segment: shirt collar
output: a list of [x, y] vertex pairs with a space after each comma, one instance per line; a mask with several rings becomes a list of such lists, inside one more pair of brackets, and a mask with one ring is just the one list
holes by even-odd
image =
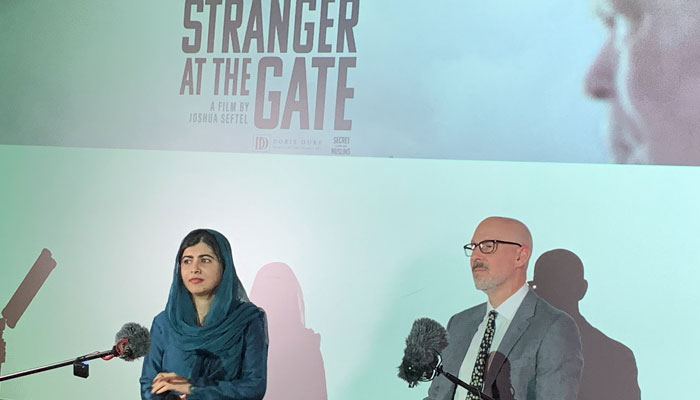
[[509, 320], [512, 320], [520, 305], [530, 289], [526, 282], [525, 284], [507, 299], [498, 307], [494, 309], [491, 304], [487, 300], [487, 315], [491, 310], [495, 310], [499, 315]]

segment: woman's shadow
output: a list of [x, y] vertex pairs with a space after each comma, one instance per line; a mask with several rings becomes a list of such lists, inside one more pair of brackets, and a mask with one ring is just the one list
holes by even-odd
[[306, 327], [304, 298], [301, 287], [291, 268], [286, 263], [274, 262], [265, 265], [258, 271], [249, 298], [266, 311], [269, 335], [269, 344], [266, 400], [282, 399], [289, 400], [323, 400], [327, 398], [325, 373], [323, 360], [320, 349], [320, 335]]
[[587, 292], [588, 283], [584, 278], [584, 270], [582, 262], [578, 256], [569, 250], [557, 249], [543, 253], [536, 262], [534, 270], [534, 278], [530, 285], [536, 293], [554, 306], [568, 313], [576, 322], [580, 332], [584, 358], [584, 365], [578, 400], [600, 399], [631, 400], [640, 400], [641, 394], [637, 379], [637, 365], [632, 351], [625, 345], [610, 338], [589, 323], [580, 313], [579, 304]]

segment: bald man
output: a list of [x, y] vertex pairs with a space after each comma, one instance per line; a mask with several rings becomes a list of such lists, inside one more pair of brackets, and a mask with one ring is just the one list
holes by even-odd
[[[463, 381], [482, 389], [484, 393], [496, 399], [559, 400], [576, 400], [583, 362], [579, 332], [572, 318], [536, 295], [526, 284], [526, 272], [532, 249], [532, 239], [529, 229], [521, 222], [512, 218], [488, 217], [478, 225], [469, 244], [464, 246], [476, 288], [486, 293], [488, 301], [454, 315], [447, 325], [449, 344], [442, 354], [444, 370], [458, 377]], [[469, 400], [478, 398], [441, 375], [432, 382], [427, 400]]]

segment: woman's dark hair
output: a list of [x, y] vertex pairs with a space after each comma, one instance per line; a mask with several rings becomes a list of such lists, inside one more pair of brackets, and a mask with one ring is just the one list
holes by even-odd
[[183, 253], [186, 248], [190, 247], [202, 242], [209, 246], [214, 252], [217, 259], [223, 268], [224, 265], [224, 261], [218, 244], [213, 234], [204, 229], [198, 229], [189, 233], [183, 240], [177, 254], [177, 262], [180, 263]]

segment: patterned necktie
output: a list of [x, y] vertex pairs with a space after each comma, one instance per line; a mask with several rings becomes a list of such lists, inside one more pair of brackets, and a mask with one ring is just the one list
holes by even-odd
[[[485, 332], [480, 345], [478, 354], [471, 377], [470, 385], [471, 385], [483, 390], [484, 378], [486, 368], [486, 364], [490, 350], [495, 331], [495, 319], [497, 314], [495, 310], [491, 310], [489, 313], [489, 317], [487, 323]], [[466, 399], [469, 400], [478, 400], [481, 398], [470, 391]]]

